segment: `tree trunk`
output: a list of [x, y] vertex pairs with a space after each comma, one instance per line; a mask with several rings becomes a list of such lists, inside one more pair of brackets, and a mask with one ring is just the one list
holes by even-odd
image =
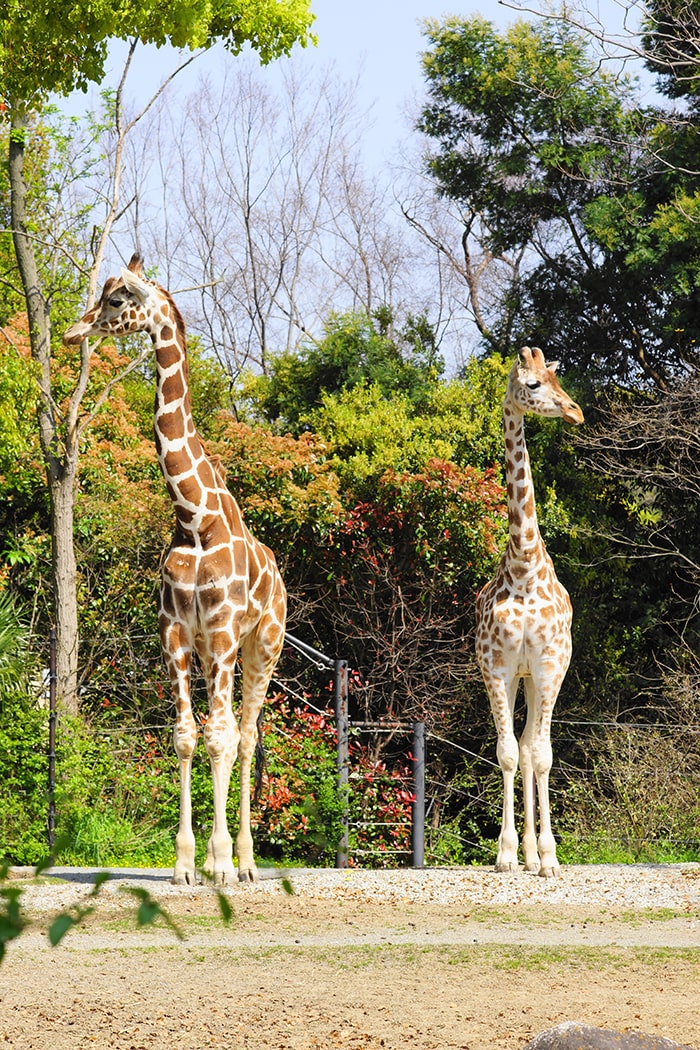
[[[57, 633], [57, 699], [62, 710], [72, 713], [78, 712], [78, 629], [75, 552], [73, 542], [73, 512], [78, 449], [77, 428], [73, 419], [64, 420], [53, 398], [51, 388], [51, 352], [50, 307], [43, 293], [34, 245], [27, 223], [27, 191], [24, 176], [24, 164], [28, 114], [13, 107], [9, 151], [9, 173], [13, 242], [26, 302], [32, 355], [39, 367], [38, 381], [40, 390], [38, 417], [40, 437], [50, 495], [54, 613]], [[61, 436], [59, 427], [67, 432]]]

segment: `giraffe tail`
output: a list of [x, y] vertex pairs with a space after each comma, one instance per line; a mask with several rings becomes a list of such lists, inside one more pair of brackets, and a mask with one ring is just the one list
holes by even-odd
[[262, 724], [264, 716], [264, 709], [261, 709], [257, 721], [257, 739], [255, 747], [255, 762], [254, 785], [252, 800], [254, 805], [259, 802], [262, 792], [264, 776], [266, 769], [266, 758], [262, 736]]

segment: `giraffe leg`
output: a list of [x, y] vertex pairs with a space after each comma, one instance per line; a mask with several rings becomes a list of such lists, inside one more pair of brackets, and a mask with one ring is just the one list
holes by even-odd
[[524, 820], [522, 843], [525, 872], [538, 874], [540, 870], [540, 858], [538, 848], [536, 825], [537, 814], [536, 809], [536, 779], [533, 767], [532, 741], [536, 718], [535, 713], [536, 701], [532, 679], [526, 676], [523, 681], [527, 710], [527, 716], [525, 728], [520, 740], [520, 765], [522, 781]]
[[536, 694], [536, 704], [533, 704], [533, 728], [530, 740], [532, 763], [536, 784], [539, 815], [539, 833], [537, 844], [539, 859], [539, 874], [543, 877], [553, 877], [559, 873], [559, 865], [556, 853], [556, 843], [552, 832], [549, 796], [549, 779], [553, 758], [550, 735], [551, 721], [553, 711], [565, 671], [559, 665], [547, 674], [547, 667], [537, 677], [533, 676], [533, 689]]
[[213, 826], [211, 835], [208, 841], [204, 872], [211, 880], [220, 885], [230, 884], [235, 878], [232, 850], [232, 839], [228, 829], [227, 816], [227, 803], [232, 769], [238, 748], [239, 733], [231, 705], [235, 657], [221, 662], [203, 660], [209, 693], [209, 714], [204, 731], [205, 746], [210, 760], [213, 786]]
[[251, 772], [252, 760], [258, 738], [258, 717], [264, 703], [268, 687], [281, 650], [284, 638], [284, 631], [274, 619], [263, 617], [255, 631], [245, 639], [242, 648], [243, 672], [239, 751], [240, 771], [240, 794], [239, 829], [236, 841], [236, 855], [238, 863], [238, 879], [243, 882], [257, 880], [257, 869], [255, 863], [250, 819], [251, 801]]
[[502, 678], [488, 677], [486, 684], [497, 734], [497, 757], [503, 778], [503, 804], [501, 829], [498, 841], [498, 851], [496, 863], [496, 871], [518, 871], [518, 838], [515, 826], [514, 807], [514, 784], [518, 761], [518, 746], [513, 730], [513, 709], [518, 680], [507, 682]]
[[190, 689], [191, 665], [191, 651], [177, 625], [168, 625], [163, 632], [163, 649], [175, 699], [176, 711], [176, 721], [173, 737], [175, 751], [178, 759], [180, 787], [180, 805], [179, 826], [175, 843], [176, 858], [173, 883], [194, 885], [196, 881], [195, 840], [192, 827], [191, 784], [192, 759], [197, 739], [197, 727], [192, 713]]

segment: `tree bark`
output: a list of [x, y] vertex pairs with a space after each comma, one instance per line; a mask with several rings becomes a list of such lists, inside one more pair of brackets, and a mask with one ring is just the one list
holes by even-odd
[[78, 713], [78, 651], [79, 647], [75, 555], [73, 543], [73, 510], [78, 448], [78, 435], [75, 420], [66, 421], [65, 434], [60, 434], [61, 414], [51, 393], [51, 341], [50, 308], [43, 291], [33, 240], [28, 228], [27, 195], [24, 168], [28, 120], [26, 112], [13, 106], [9, 151], [9, 173], [13, 243], [26, 302], [32, 356], [38, 365], [39, 400], [38, 423], [50, 497], [52, 548], [53, 603], [57, 640], [57, 700], [61, 709], [74, 714]]

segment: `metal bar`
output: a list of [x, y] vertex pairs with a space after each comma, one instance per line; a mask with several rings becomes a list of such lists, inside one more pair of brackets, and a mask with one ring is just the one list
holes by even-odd
[[348, 863], [349, 835], [349, 800], [348, 796], [349, 778], [348, 709], [348, 666], [346, 660], [334, 660], [334, 692], [337, 738], [337, 760], [338, 788], [341, 800], [341, 817], [342, 833], [336, 852], [336, 868], [345, 869]]
[[48, 813], [47, 828], [49, 851], [53, 850], [55, 838], [55, 794], [56, 780], [55, 771], [56, 749], [56, 727], [57, 717], [56, 694], [57, 675], [56, 670], [56, 630], [52, 626], [49, 637], [49, 738], [48, 761]]
[[424, 866], [425, 822], [425, 724], [421, 722], [414, 725], [412, 754], [413, 766], [413, 781], [414, 791], [412, 834], [412, 866], [421, 870]]
[[337, 662], [301, 640], [288, 633], [285, 633], [285, 641], [313, 660], [328, 668], [334, 668]]

